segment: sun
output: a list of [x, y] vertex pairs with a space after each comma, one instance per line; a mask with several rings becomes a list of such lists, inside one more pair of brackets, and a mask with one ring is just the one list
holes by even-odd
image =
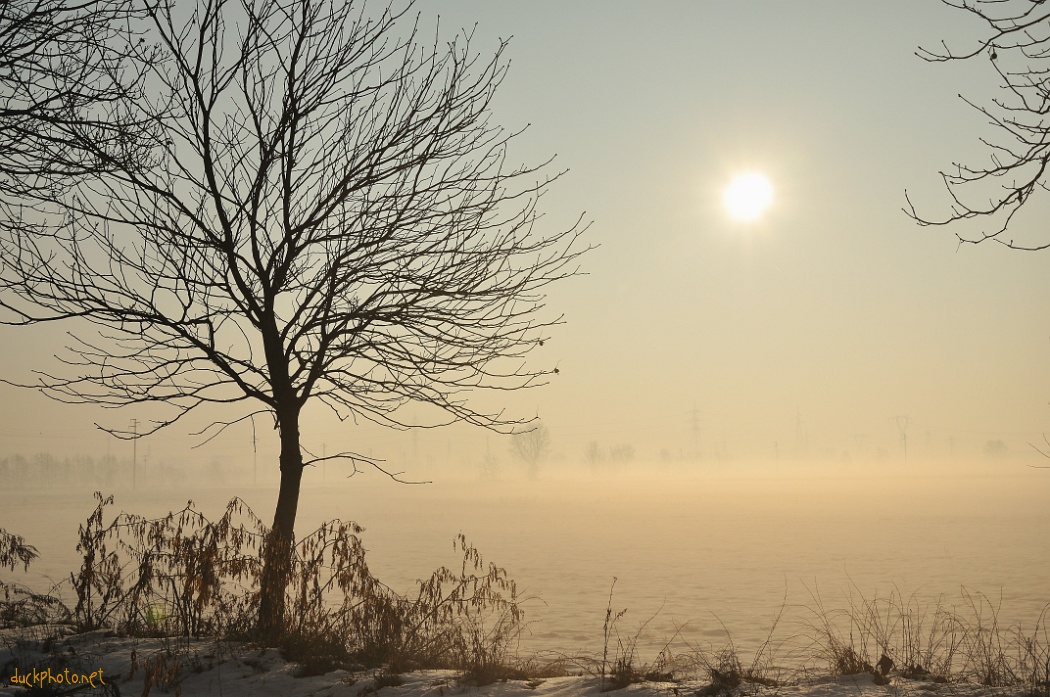
[[749, 172], [736, 175], [723, 192], [723, 202], [729, 215], [736, 220], [744, 222], [754, 221], [760, 218], [773, 201], [773, 186], [768, 177], [758, 172]]

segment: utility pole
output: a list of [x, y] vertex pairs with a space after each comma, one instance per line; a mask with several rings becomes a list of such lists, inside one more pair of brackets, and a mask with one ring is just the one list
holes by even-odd
[[137, 419], [132, 419], [133, 433], [133, 490], [137, 489], [137, 477], [136, 473], [137, 465]]
[[808, 453], [808, 443], [803, 426], [803, 422], [801, 418], [801, 413], [799, 407], [796, 410], [796, 453], [800, 455]]
[[695, 400], [694, 402], [691, 420], [692, 424], [693, 450], [694, 458], [700, 454], [702, 447], [702, 443], [700, 437], [700, 431], [701, 415], [698, 409]]
[[253, 486], [258, 487], [257, 476], [257, 452], [256, 433], [254, 419], [254, 413], [251, 417], [252, 433], [253, 461]]
[[899, 415], [892, 418], [891, 420], [895, 421], [899, 431], [902, 444], [905, 462], [907, 459], [907, 434], [906, 432], [910, 421], [910, 417], [905, 415], [903, 416]]

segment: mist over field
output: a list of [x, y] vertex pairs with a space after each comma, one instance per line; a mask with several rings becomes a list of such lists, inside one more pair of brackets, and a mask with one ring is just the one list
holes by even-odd
[[[305, 32], [318, 75], [337, 63], [349, 72], [282, 92], [308, 71], [266, 72], [286, 59], [297, 13], [273, 12], [275, 30], [199, 53], [218, 64], [249, 48], [262, 49], [241, 68], [211, 75], [254, 75], [258, 85], [218, 96], [222, 118], [193, 103], [149, 132], [155, 158], [111, 158], [109, 141], [90, 142], [86, 161], [116, 163], [69, 186], [33, 186], [0, 148], [0, 554], [0, 665], [29, 665], [25, 624], [67, 634], [118, 626], [108, 659], [134, 681], [139, 638], [153, 660], [184, 660], [191, 652], [148, 643], [175, 634], [251, 638], [272, 653], [231, 662], [314, 689], [383, 688], [412, 670], [456, 669], [464, 684], [577, 679], [549, 697], [604, 691], [611, 676], [662, 685], [714, 697], [740, 687], [794, 690], [815, 674], [864, 677], [865, 685], [1006, 686], [1050, 696], [1050, 292], [1043, 180], [1000, 237], [944, 186], [952, 162], [988, 162], [988, 115], [966, 105], [998, 98], [1009, 49], [988, 42], [973, 14], [936, 0], [857, 3], [704, 1], [531, 3], [425, 0], [391, 33], [456, 56], [393, 72], [399, 53], [362, 51], [342, 65], [323, 52], [354, 36], [347, 3], [313, 3], [349, 23], [338, 33], [326, 19]], [[349, 64], [367, 55], [393, 95], [431, 85], [419, 103], [391, 95], [365, 105]], [[61, 141], [34, 137], [0, 94], [0, 125], [13, 153], [33, 142], [64, 163]], [[234, 15], [206, 31], [185, 31], [167, 50], [186, 50], [265, 23]], [[920, 61], [921, 46], [977, 48], [974, 61]], [[454, 678], [413, 675], [401, 697], [432, 697]], [[58, 286], [35, 274], [69, 274], [54, 321], [34, 314]], [[223, 658], [203, 667], [199, 695], [222, 693]], [[314, 125], [303, 142], [281, 130], [301, 117]], [[269, 127], [285, 164], [266, 170]], [[4, 17], [0, 17], [0, 82], [21, 76], [4, 68]], [[198, 176], [217, 147], [222, 176]], [[93, 263], [100, 288], [93, 296], [79, 274]], [[821, 697], [859, 686], [835, 683], [803, 697]], [[183, 203], [154, 206], [157, 189]], [[159, 73], [136, 85], [162, 86]]]
[[[518, 583], [529, 624], [520, 649], [526, 653], [591, 651], [598, 643], [612, 579], [617, 578], [613, 605], [629, 609], [622, 631], [635, 631], [648, 619], [642, 644], [650, 660], [671, 637], [697, 645], [724, 639], [726, 630], [737, 645], [751, 649], [762, 643], [776, 613], [785, 607], [781, 636], [804, 646], [816, 601], [840, 609], [861, 598], [885, 598], [895, 593], [917, 607], [966, 607], [968, 593], [995, 609], [1004, 627], [1016, 623], [1030, 628], [1046, 603], [1043, 580], [1050, 571], [1045, 472], [1025, 466], [1031, 459], [1005, 457], [932, 461], [918, 458], [859, 466], [855, 463], [721, 461], [601, 463], [580, 462], [542, 470], [533, 478], [503, 457], [503, 468], [445, 470], [432, 484], [404, 485], [369, 472], [348, 480], [333, 471], [312, 473], [302, 493], [301, 535], [334, 518], [359, 522], [371, 571], [386, 584], [405, 593], [435, 568], [456, 563], [451, 544], [459, 532]], [[115, 509], [158, 517], [193, 500], [204, 514], [214, 519], [232, 496], [242, 497], [264, 520], [276, 497], [276, 479], [266, 475], [256, 487], [245, 468], [221, 475], [187, 468], [160, 482], [157, 473], [141, 473], [136, 491], [125, 485], [102, 489], [116, 496]], [[32, 479], [5, 509], [42, 553], [29, 578], [39, 587], [62, 578], [78, 561], [75, 530], [94, 506], [87, 486], [48, 486]]]

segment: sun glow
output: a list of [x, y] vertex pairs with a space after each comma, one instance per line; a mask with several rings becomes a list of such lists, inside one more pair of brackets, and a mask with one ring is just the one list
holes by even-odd
[[773, 187], [768, 177], [758, 172], [750, 172], [737, 175], [723, 191], [723, 202], [727, 211], [732, 218], [744, 222], [754, 221], [760, 218], [773, 201]]

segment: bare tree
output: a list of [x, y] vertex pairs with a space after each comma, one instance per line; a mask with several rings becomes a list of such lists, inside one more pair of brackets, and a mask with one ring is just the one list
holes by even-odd
[[511, 441], [511, 452], [525, 464], [527, 469], [527, 475], [531, 478], [535, 478], [538, 474], [539, 465], [549, 453], [551, 448], [551, 441], [549, 431], [543, 423], [537, 421], [526, 430], [515, 433]]
[[[986, 59], [997, 74], [1003, 96], [984, 106], [963, 98], [966, 103], [987, 118], [1001, 137], [997, 140], [981, 138], [991, 153], [988, 164], [977, 167], [955, 162], [952, 172], [940, 172], [952, 201], [951, 214], [938, 218], [921, 216], [908, 196], [905, 212], [921, 225], [951, 225], [972, 219], [986, 225], [973, 237], [956, 233], [960, 243], [978, 243], [991, 239], [1012, 249], [1035, 251], [1050, 248], [1050, 239], [1032, 244], [1017, 243], [1004, 235], [1017, 213], [1034, 199], [1043, 198], [1050, 190], [1047, 168], [1050, 162], [1050, 6], [1041, 0], [942, 0], [946, 5], [971, 14], [986, 27], [985, 36], [967, 49], [953, 51], [942, 40], [942, 49], [934, 51], [920, 49], [917, 55], [930, 62]], [[1050, 453], [1032, 445], [1035, 450], [1048, 457]]]
[[963, 97], [964, 101], [988, 119], [1000, 137], [981, 139], [991, 153], [986, 165], [956, 164], [941, 176], [952, 202], [950, 214], [942, 217], [921, 216], [907, 194], [905, 212], [921, 225], [949, 225], [972, 219], [989, 221], [973, 236], [956, 233], [960, 242], [977, 243], [990, 239], [1015, 249], [1038, 250], [1050, 247], [1050, 239], [1034, 244], [1017, 243], [1003, 236], [1014, 217], [1033, 197], [1047, 192], [1046, 171], [1050, 156], [1050, 57], [1050, 5], [1029, 0], [941, 0], [947, 5], [969, 13], [986, 26], [986, 36], [964, 50], [951, 50], [943, 40], [940, 50], [919, 49], [918, 55], [925, 60], [935, 62], [986, 59], [998, 76], [1003, 96], [983, 105]]
[[540, 385], [557, 369], [526, 368], [524, 358], [562, 318], [543, 314], [545, 286], [576, 273], [581, 222], [546, 235], [535, 230], [538, 198], [561, 173], [545, 174], [548, 165], [510, 166], [508, 147], [516, 134], [489, 124], [490, 103], [505, 74], [504, 42], [488, 60], [471, 51], [471, 33], [460, 34], [441, 48], [438, 36], [423, 42], [406, 9], [371, 12], [360, 3], [325, 0], [200, 0], [191, 13], [172, 2], [147, 2], [147, 41], [132, 44], [131, 57], [142, 72], [147, 94], [127, 95], [104, 107], [116, 122], [140, 124], [132, 147], [95, 137], [95, 124], [86, 119], [65, 125], [63, 146], [101, 167], [71, 171], [49, 195], [34, 187], [20, 193], [27, 213], [3, 221], [0, 239], [0, 304], [10, 325], [78, 318], [88, 324], [58, 358], [65, 367], [27, 384], [61, 401], [117, 407], [150, 404], [167, 411], [137, 433], [106, 427], [118, 437], [146, 436], [209, 404], [226, 405], [234, 413], [201, 432], [208, 438], [260, 411], [271, 414], [280, 439], [280, 491], [264, 561], [259, 632], [270, 637], [282, 631], [284, 595], [304, 465], [337, 457], [382, 468], [382, 462], [348, 452], [316, 458], [300, 443], [300, 417], [307, 402], [320, 402], [340, 417], [405, 428], [398, 409], [409, 402], [430, 404], [446, 415], [444, 422], [463, 421], [507, 433], [528, 421], [470, 407], [467, 393], [480, 388], [509, 390]]
[[585, 459], [592, 465], [596, 465], [602, 463], [605, 458], [605, 451], [599, 444], [597, 441], [591, 441], [588, 446], [585, 452]]
[[635, 450], [633, 445], [629, 443], [624, 443], [610, 447], [609, 451], [611, 461], [618, 463], [628, 463], [634, 460]]

